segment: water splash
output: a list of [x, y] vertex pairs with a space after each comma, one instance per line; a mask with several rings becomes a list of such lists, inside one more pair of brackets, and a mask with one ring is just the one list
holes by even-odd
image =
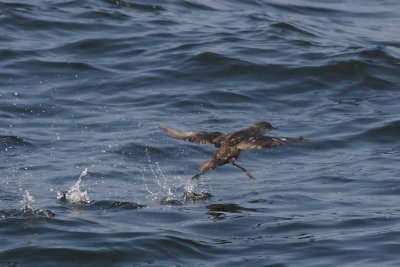
[[32, 204], [33, 204], [35, 200], [34, 200], [33, 196], [31, 196], [28, 190], [25, 190], [23, 195], [23, 199], [21, 201], [22, 205], [21, 212], [24, 213], [33, 213], [34, 211]]
[[211, 197], [212, 196], [210, 192], [208, 190], [204, 189], [203, 188], [200, 192], [196, 192], [195, 189], [196, 184], [192, 181], [194, 180], [190, 180], [185, 184], [184, 193], [184, 198], [186, 201], [197, 202], [195, 201], [205, 200]]
[[32, 217], [43, 217], [52, 218], [56, 215], [55, 214], [49, 210], [45, 209], [34, 209], [32, 204], [36, 201], [35, 200], [30, 194], [28, 190], [25, 190], [23, 195], [23, 199], [21, 201], [22, 205], [21, 212], [23, 216]]
[[156, 183], [168, 196], [172, 195], [171, 189], [167, 186], [167, 180], [165, 176], [162, 171], [160, 164], [157, 162], [153, 163], [149, 149], [146, 147], [144, 150], [147, 160], [147, 167], [142, 168], [142, 172], [143, 176], [142, 176], [144, 183], [144, 187], [147, 192], [149, 197], [154, 201], [159, 200], [160, 196], [160, 192], [154, 191], [150, 189], [144, 175], [148, 167], [149, 168], [152, 175], [152, 176], [156, 178]]
[[88, 174], [88, 171], [86, 167], [85, 169], [81, 174], [78, 179], [76, 183], [69, 188], [66, 192], [60, 193], [62, 192], [57, 192], [57, 199], [62, 201], [66, 201], [70, 203], [77, 204], [85, 204], [90, 203], [90, 199], [87, 191], [81, 191], [80, 187], [82, 180], [82, 178]]
[[[199, 192], [201, 193], [196, 192], [195, 188], [200, 184], [191, 180], [182, 179], [181, 177], [173, 177], [173, 179], [170, 179], [165, 176], [162, 170], [160, 163], [156, 161], [154, 162], [152, 161], [151, 156], [149, 149], [145, 148], [144, 152], [147, 158], [147, 167], [142, 168], [143, 177], [145, 190], [147, 191], [148, 195], [153, 201], [158, 202], [163, 205], [179, 206], [183, 205], [184, 202], [189, 201], [194, 202], [207, 199], [211, 197], [211, 193], [204, 189]], [[144, 172], [149, 169], [152, 175], [155, 179], [155, 183], [161, 190], [150, 190], [145, 178]]]

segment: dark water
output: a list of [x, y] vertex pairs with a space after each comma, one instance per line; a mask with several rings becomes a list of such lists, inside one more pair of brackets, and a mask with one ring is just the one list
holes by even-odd
[[[211, 1], [183, 0], [161, 1], [0, 1], [0, 266], [395, 266], [400, 265], [400, 144], [399, 140], [400, 124], [400, 2], [396, 0], [325, 1]], [[279, 136], [304, 136], [312, 141], [268, 150], [248, 151], [237, 162], [249, 169], [256, 179], [251, 181], [237, 168], [225, 166], [207, 174], [198, 184], [188, 179], [197, 173], [198, 165], [213, 152], [213, 147], [180, 142], [164, 135], [158, 128], [160, 124], [183, 130], [231, 131], [266, 119], [279, 129], [270, 133]]]

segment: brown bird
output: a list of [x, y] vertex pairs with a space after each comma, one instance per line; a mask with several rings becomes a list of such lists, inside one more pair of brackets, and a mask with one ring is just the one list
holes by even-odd
[[202, 175], [208, 171], [213, 170], [220, 166], [230, 163], [234, 166], [242, 170], [250, 178], [254, 178], [246, 169], [235, 162], [242, 150], [258, 148], [257, 149], [273, 147], [286, 144], [289, 141], [304, 141], [303, 137], [298, 138], [278, 137], [274, 137], [264, 136], [263, 134], [267, 131], [274, 128], [269, 122], [260, 122], [251, 126], [232, 133], [210, 132], [192, 132], [176, 131], [166, 127], [160, 126], [168, 135], [174, 138], [200, 144], [213, 144], [218, 149], [211, 158], [200, 165], [200, 172], [191, 178], [194, 179], [199, 179]]

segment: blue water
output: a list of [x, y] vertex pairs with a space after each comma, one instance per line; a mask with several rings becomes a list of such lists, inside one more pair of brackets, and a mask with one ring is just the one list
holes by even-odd
[[[400, 236], [400, 144], [399, 140], [400, 124], [400, 2], [392, 0], [290, 1], [212, 1], [208, 0], [134, 1], [103, 0], [99, 1], [37, 1], [0, 1], [0, 266], [379, 266], [399, 266]], [[198, 182], [189, 179], [198, 172], [198, 166], [212, 154], [215, 149], [210, 145], [198, 145], [170, 138], [159, 129], [159, 125], [187, 131], [214, 131], [229, 132], [249, 126], [258, 121], [268, 121], [279, 129], [267, 133], [273, 136], [306, 137], [308, 142], [243, 153], [237, 162], [248, 169], [257, 179], [251, 181], [239, 169], [226, 165], [208, 173]]]

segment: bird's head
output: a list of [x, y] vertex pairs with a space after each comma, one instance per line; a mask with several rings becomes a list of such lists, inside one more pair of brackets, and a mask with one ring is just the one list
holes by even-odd
[[266, 130], [276, 129], [276, 128], [272, 126], [273, 125], [268, 122], [262, 121], [264, 122], [259, 122], [254, 125], [256, 128]]

